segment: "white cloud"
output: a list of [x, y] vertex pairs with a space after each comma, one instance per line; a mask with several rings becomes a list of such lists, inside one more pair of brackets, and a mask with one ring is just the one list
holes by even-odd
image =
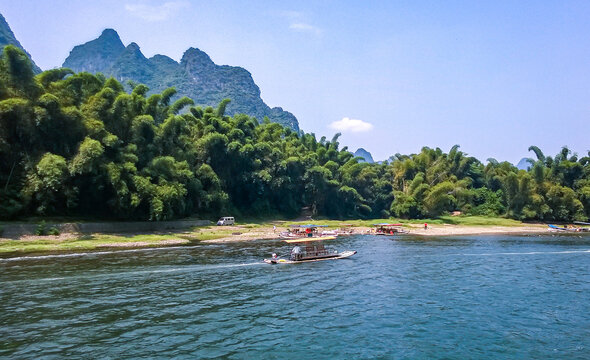
[[278, 14], [289, 21], [289, 29], [298, 32], [315, 34], [316, 35], [321, 35], [322, 29], [316, 26], [310, 24], [306, 19], [307, 17], [305, 13], [298, 11], [294, 11], [291, 10], [287, 11], [283, 11]]
[[150, 22], [156, 22], [170, 19], [175, 13], [182, 9], [191, 6], [187, 1], [170, 1], [157, 6], [144, 4], [126, 4], [125, 9], [132, 15]]
[[355, 119], [351, 119], [345, 116], [342, 120], [332, 122], [329, 126], [333, 129], [343, 132], [351, 132], [355, 133], [360, 132], [365, 132], [369, 131], [373, 129], [373, 124], [369, 123], [362, 120]]
[[301, 32], [310, 32], [318, 35], [321, 33], [321, 29], [309, 24], [300, 22], [295, 22], [290, 24], [289, 28], [296, 31]]
[[293, 20], [300, 19], [304, 17], [304, 15], [302, 12], [289, 10], [288, 11], [284, 11], [280, 12], [280, 15], [286, 18]]

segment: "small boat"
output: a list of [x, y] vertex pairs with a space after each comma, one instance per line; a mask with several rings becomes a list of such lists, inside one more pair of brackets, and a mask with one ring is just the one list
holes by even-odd
[[330, 257], [326, 257], [314, 259], [293, 260], [280, 258], [276, 259], [264, 259], [264, 262], [270, 264], [288, 264], [308, 262], [313, 262], [327, 260], [340, 259], [349, 257], [356, 254], [358, 251], [345, 251]]
[[328, 225], [320, 225], [308, 224], [306, 225], [291, 225], [287, 232], [281, 232], [279, 235], [280, 238], [285, 239], [302, 238], [324, 236], [336, 236], [338, 235], [336, 231], [325, 230], [320, 234], [317, 228], [324, 228]]
[[409, 231], [404, 229], [402, 224], [397, 224], [381, 223], [379, 224], [373, 224], [376, 228], [374, 235], [380, 235], [391, 236], [401, 234], [405, 234], [409, 233]]
[[337, 232], [339, 236], [347, 236], [354, 235], [354, 229], [352, 224], [342, 224]]
[[290, 258], [286, 259], [278, 257], [274, 253], [272, 258], [262, 260], [266, 263], [271, 264], [288, 264], [338, 259], [347, 258], [357, 253], [356, 251], [350, 250], [339, 253], [336, 251], [330, 251], [325, 248], [322, 241], [336, 239], [336, 236], [324, 236], [320, 237], [312, 237], [283, 240], [288, 243], [294, 243], [295, 247], [292, 249]]
[[[590, 225], [590, 223], [587, 222], [575, 221], [574, 224], [581, 225]], [[588, 227], [579, 227], [580, 231], [585, 232], [590, 232], [590, 228]]]
[[298, 233], [290, 231], [287, 231], [279, 233], [279, 237], [283, 239], [284, 239], [302, 238], [306, 236], [305, 235], [304, 233]]
[[571, 227], [563, 226], [565, 227], [560, 227], [555, 225], [549, 224], [548, 226], [550, 230], [562, 231], [571, 232], [586, 232], [590, 231], [590, 228]]

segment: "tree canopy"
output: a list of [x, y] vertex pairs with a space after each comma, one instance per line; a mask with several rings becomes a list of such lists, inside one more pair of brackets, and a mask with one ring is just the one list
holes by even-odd
[[290, 129], [264, 119], [260, 122], [242, 113], [229, 118], [225, 113], [229, 98], [214, 107], [196, 107], [191, 99], [184, 97], [177, 99], [173, 88], [148, 96], [148, 87], [132, 83], [129, 91], [115, 79], [67, 69], [53, 69], [34, 76], [30, 61], [19, 48], [6, 46], [0, 64], [0, 217], [8, 219], [31, 215], [68, 215], [123, 219], [162, 220], [194, 215], [208, 217], [224, 213], [295, 216], [305, 207], [311, 208], [314, 214], [332, 218], [415, 218], [434, 217], [456, 210], [469, 214], [556, 221], [586, 220], [590, 214], [590, 155], [579, 157], [566, 147], [554, 157], [545, 156], [536, 145], [529, 148], [536, 156], [529, 171], [516, 169], [512, 164], [491, 159], [485, 164], [463, 153], [456, 144], [447, 152], [426, 147], [416, 154], [394, 156], [382, 163], [359, 162], [346, 147], [340, 148], [338, 133], [330, 140]]

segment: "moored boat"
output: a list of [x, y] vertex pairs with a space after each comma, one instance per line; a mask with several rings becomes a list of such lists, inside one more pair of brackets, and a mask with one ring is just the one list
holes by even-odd
[[401, 234], [405, 234], [409, 233], [409, 231], [404, 229], [402, 224], [397, 224], [382, 223], [378, 224], [374, 224], [375, 228], [374, 236], [375, 235], [380, 235], [391, 236]]
[[555, 225], [549, 224], [548, 226], [550, 231], [556, 231], [575, 232], [589, 232], [590, 228], [585, 228], [571, 226], [569, 227], [568, 228], [566, 224], [562, 227]]
[[[579, 221], [575, 221], [574, 224], [579, 225], [590, 225], [590, 223], [586, 222]], [[583, 232], [590, 232], [590, 228], [588, 227], [577, 227]]]
[[354, 228], [352, 224], [341, 224], [340, 227], [341, 228], [337, 230], [338, 235], [341, 236], [345, 236], [354, 235], [355, 233]]
[[301, 238], [305, 237], [305, 233], [298, 233], [290, 231], [287, 231], [279, 233], [279, 237], [282, 239], [286, 239]]
[[301, 238], [325, 236], [336, 236], [338, 235], [336, 231], [323, 230], [320, 234], [318, 228], [324, 228], [329, 226], [323, 225], [305, 224], [307, 225], [291, 225], [286, 232], [281, 232], [279, 235], [280, 238], [285, 239]]

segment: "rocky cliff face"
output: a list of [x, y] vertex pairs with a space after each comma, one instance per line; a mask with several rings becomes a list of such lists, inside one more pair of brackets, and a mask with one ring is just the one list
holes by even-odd
[[62, 66], [70, 68], [78, 72], [84, 71], [93, 73], [100, 72], [110, 68], [115, 62], [118, 57], [125, 49], [125, 48], [118, 35], [113, 29], [105, 29], [99, 38], [85, 44], [74, 47], [70, 54]]
[[130, 80], [147, 85], [152, 92], [160, 92], [169, 87], [175, 87], [179, 96], [187, 96], [193, 99], [197, 105], [216, 107], [223, 99], [228, 98], [232, 100], [225, 110], [227, 115], [242, 113], [255, 117], [260, 121], [266, 116], [272, 121], [299, 131], [298, 122], [294, 115], [280, 108], [271, 108], [262, 101], [259, 88], [254, 82], [250, 73], [243, 68], [224, 65], [216, 65], [206, 53], [196, 48], [188, 48], [179, 63], [168, 57], [161, 55], [156, 55], [149, 59], [145, 58], [137, 44], [132, 43], [125, 47], [114, 29], [105, 29], [99, 38], [74, 48], [62, 66], [78, 71], [99, 72], [123, 82]]
[[40, 73], [42, 70], [36, 65], [32, 59], [30, 54], [25, 50], [17, 39], [3, 16], [0, 13], [0, 51], [7, 45], [13, 45], [23, 50], [31, 61], [33, 65], [33, 69], [35, 73]]

